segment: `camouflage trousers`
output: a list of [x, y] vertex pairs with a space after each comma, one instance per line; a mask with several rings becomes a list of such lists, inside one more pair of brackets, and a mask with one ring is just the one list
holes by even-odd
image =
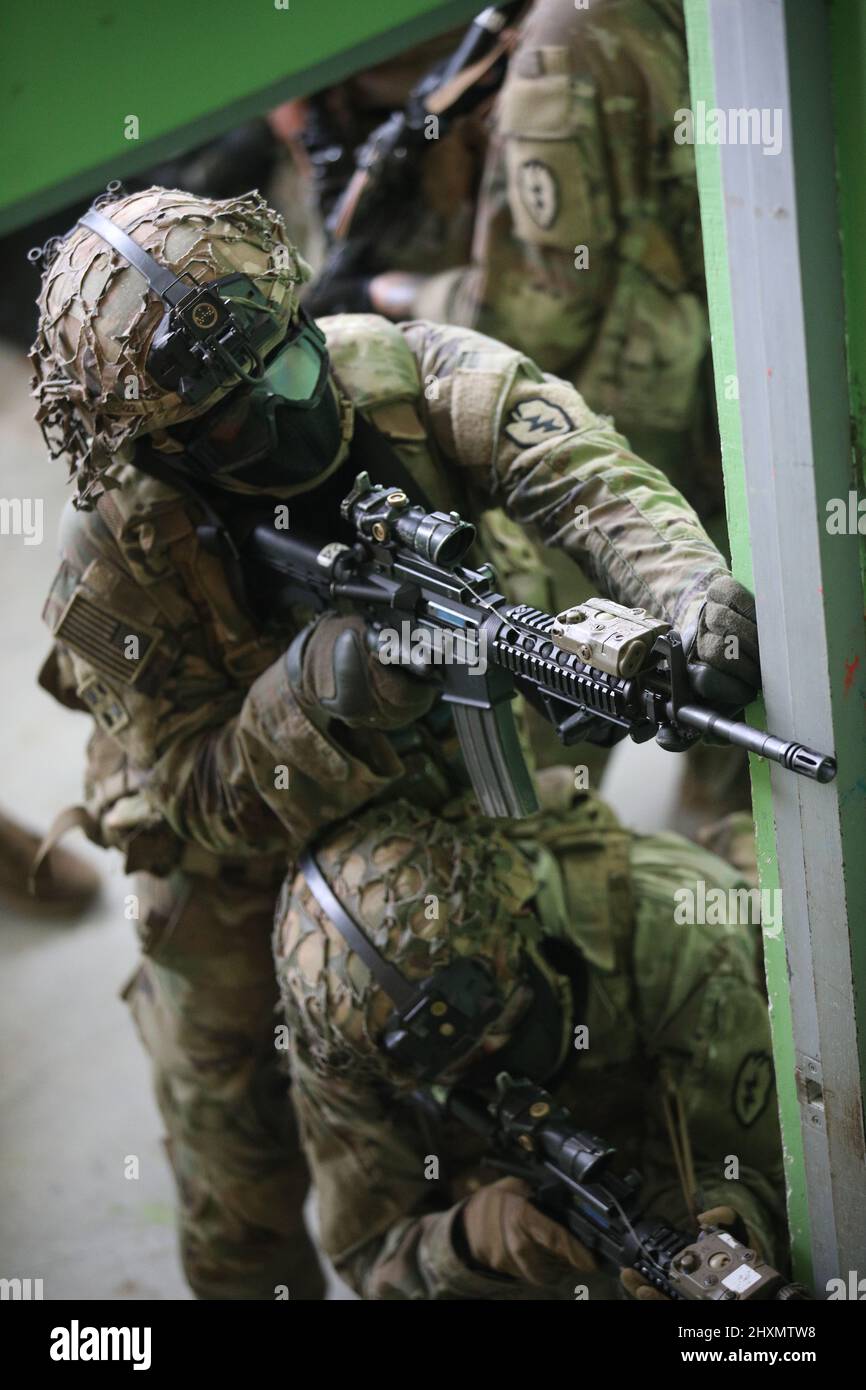
[[178, 1189], [180, 1248], [186, 1277], [195, 1294], [202, 1299], [274, 1299], [281, 1285], [290, 1299], [322, 1299], [325, 1283], [302, 1217], [309, 1176], [288, 1097], [288, 1079], [275, 1043], [277, 993], [270, 947], [277, 886], [239, 886], [224, 879], [177, 873], [165, 880], [146, 873], [135, 875], [144, 958], [125, 995], [153, 1065], [158, 1102], [167, 1133], [166, 1145]]

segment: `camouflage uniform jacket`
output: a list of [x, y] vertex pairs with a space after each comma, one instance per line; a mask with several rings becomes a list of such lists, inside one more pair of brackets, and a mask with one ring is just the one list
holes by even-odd
[[[282, 652], [300, 623], [275, 630], [254, 623], [233, 594], [223, 562], [203, 548], [196, 533], [194, 506], [183, 492], [138, 471], [133, 461], [120, 458], [112, 468], [119, 483], [91, 513], [67, 509], [61, 529], [62, 562], [46, 603], [45, 617], [57, 641], [42, 681], [63, 701], [91, 711], [98, 727], [90, 751], [87, 791], [89, 834], [126, 851], [127, 867], [165, 873], [178, 864], [198, 873], [220, 857], [248, 862], [296, 850], [314, 834], [399, 783], [407, 770], [386, 736], [333, 728], [325, 715], [302, 709], [289, 683]], [[323, 321], [350, 431], [352, 410], [362, 410], [386, 435], [436, 506], [459, 509], [470, 516], [497, 504], [549, 544], [561, 546], [588, 570], [603, 591], [630, 605], [644, 605], [680, 625], [699, 607], [709, 582], [725, 565], [691, 510], [660, 473], [634, 457], [609, 424], [592, 414], [572, 386], [545, 376], [521, 354], [472, 332], [418, 323], [398, 327], [371, 316], [340, 316]], [[303, 518], [307, 497], [292, 499], [292, 517]]]
[[495, 111], [477, 207], [469, 263], [428, 276], [415, 297], [412, 311], [421, 317], [473, 327], [521, 348], [544, 368], [573, 381], [594, 410], [611, 414], [635, 450], [668, 473], [701, 512], [717, 510], [721, 503], [719, 455], [709, 370], [709, 333], [694, 150], [676, 141], [677, 113], [690, 105], [682, 0], [595, 0], [584, 10], [558, 0], [536, 0], [523, 25]]

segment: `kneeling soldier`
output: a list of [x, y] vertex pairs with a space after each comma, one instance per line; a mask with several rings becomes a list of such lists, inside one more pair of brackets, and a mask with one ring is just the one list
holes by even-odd
[[[580, 1126], [616, 1146], [622, 1173], [636, 1167], [643, 1176], [642, 1209], [688, 1232], [707, 1210], [772, 1264], [781, 1258], [784, 1192], [767, 1012], [757, 976], [755, 926], [675, 925], [675, 905], [699, 883], [729, 891], [741, 881], [724, 862], [674, 835], [636, 836], [620, 828], [612, 811], [592, 796], [572, 794], [566, 769], [549, 769], [539, 777], [548, 809], [520, 822], [480, 821], [471, 798], [457, 799], [437, 815], [402, 803], [366, 812], [321, 840], [283, 895], [274, 945], [290, 1033], [295, 1101], [319, 1199], [322, 1242], [339, 1273], [362, 1297], [376, 1299], [550, 1299], [618, 1296], [617, 1279], [602, 1273], [580, 1240], [536, 1207], [524, 1182], [495, 1176], [484, 1141], [451, 1116], [431, 1122], [418, 1087], [467, 1087], [490, 1097], [502, 1072], [542, 1083]], [[623, 1282], [640, 1297], [652, 1291], [630, 1272]]]

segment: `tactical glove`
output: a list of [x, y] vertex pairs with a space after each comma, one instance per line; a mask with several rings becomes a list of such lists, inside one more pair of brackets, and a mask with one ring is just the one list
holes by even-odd
[[485, 1269], [511, 1277], [527, 1285], [538, 1288], [548, 1288], [560, 1282], [569, 1271], [592, 1272], [596, 1267], [592, 1255], [566, 1228], [547, 1217], [529, 1201], [531, 1190], [527, 1184], [516, 1178], [506, 1178], [481, 1188], [470, 1197], [461, 1214], [463, 1232], [472, 1260]]
[[[760, 668], [754, 597], [730, 575], [720, 575], [711, 582], [696, 621], [683, 632], [683, 644], [688, 657], [687, 669], [691, 685], [698, 696], [733, 717], [754, 700], [760, 689]], [[690, 730], [667, 727], [659, 730], [655, 740], [668, 751], [682, 752], [698, 739]]]
[[632, 1298], [639, 1301], [671, 1301], [667, 1295], [652, 1285], [636, 1270], [632, 1268], [627, 1268], [620, 1271], [620, 1281], [627, 1294]]
[[[697, 1215], [697, 1223], [702, 1228], [725, 1227], [731, 1230], [734, 1238], [756, 1250], [759, 1258], [764, 1259], [762, 1247], [755, 1239], [735, 1210], [728, 1205], [715, 1207]], [[671, 1301], [668, 1296], [652, 1285], [634, 1268], [620, 1270], [620, 1281], [627, 1294], [638, 1301]]]
[[697, 627], [688, 655], [689, 676], [697, 693], [708, 702], [743, 708], [756, 697], [761, 685], [758, 642], [754, 599], [750, 592], [729, 575], [721, 575], [712, 581], [707, 591], [705, 602], [698, 616]]
[[376, 651], [376, 636], [359, 616], [328, 613], [298, 634], [290, 646], [286, 657], [290, 681], [301, 703], [310, 709], [319, 708], [351, 728], [369, 727], [384, 730], [403, 728], [421, 717], [429, 710], [437, 695], [437, 687], [410, 674], [401, 666], [383, 664]]

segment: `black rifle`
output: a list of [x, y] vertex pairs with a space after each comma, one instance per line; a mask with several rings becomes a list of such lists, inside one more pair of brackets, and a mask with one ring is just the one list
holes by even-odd
[[361, 612], [378, 638], [380, 656], [441, 680], [442, 700], [450, 704], [465, 763], [484, 815], [521, 817], [537, 811], [537, 801], [519, 743], [510, 702], [518, 690], [547, 717], [565, 746], [582, 740], [610, 744], [628, 735], [637, 743], [653, 738], [660, 729], [672, 728], [683, 741], [707, 734], [772, 760], [798, 774], [826, 783], [836, 775], [833, 758], [730, 718], [692, 697], [682, 637], [664, 621], [598, 598], [555, 617], [523, 604], [512, 604], [497, 590], [491, 566], [471, 570], [460, 563], [474, 540], [475, 529], [455, 512], [424, 512], [399, 488], [374, 486], [363, 472], [340, 506], [345, 540], [293, 534], [276, 526], [274, 518], [249, 520], [235, 542], [242, 564], [263, 572], [263, 585], [274, 613], [300, 602], [321, 610], [336, 606]]
[[595, 1257], [601, 1268], [615, 1272], [630, 1267], [672, 1300], [724, 1301], [809, 1299], [810, 1295], [802, 1285], [790, 1283], [728, 1229], [720, 1226], [703, 1228], [697, 1236], [679, 1231], [660, 1219], [641, 1215], [641, 1176], [633, 1170], [623, 1178], [609, 1171], [615, 1150], [596, 1135], [579, 1129], [567, 1109], [558, 1106], [548, 1093], [530, 1081], [514, 1080], [504, 1073], [497, 1079], [498, 1094], [490, 1105], [476, 1093], [434, 1086], [416, 1098], [428, 1108], [453, 1117], [487, 1140], [487, 1162], [493, 1167], [526, 1180], [532, 1190], [532, 1200], [539, 1208], [570, 1230]]
[[[522, 7], [524, 1], [489, 7], [476, 16], [451, 58], [430, 70], [412, 90], [404, 109], [393, 113], [377, 127], [358, 151], [352, 176], [325, 223], [332, 245], [324, 265], [305, 296], [305, 306], [313, 316], [368, 308], [364, 286], [371, 274], [390, 268], [381, 263], [379, 247], [393, 235], [395, 218], [401, 209], [411, 209], [417, 196], [424, 152], [430, 147], [430, 119], [436, 120], [436, 138], [441, 138], [456, 118], [475, 109], [501, 85], [508, 58], [501, 41], [501, 32]], [[346, 165], [346, 154], [326, 133], [317, 111], [306, 145], [326, 198], [333, 200], [333, 179]]]

